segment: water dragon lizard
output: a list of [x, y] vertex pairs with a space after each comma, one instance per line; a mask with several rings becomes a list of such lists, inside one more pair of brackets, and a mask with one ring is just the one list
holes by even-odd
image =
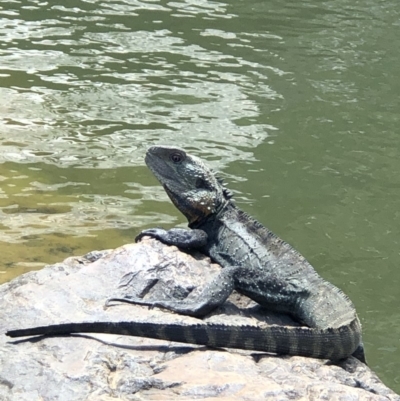
[[198, 158], [179, 148], [164, 146], [153, 146], [148, 149], [145, 159], [147, 165], [159, 181], [174, 204], [187, 217], [189, 229], [175, 228], [167, 231], [159, 228], [144, 230], [138, 235], [137, 240], [148, 235], [170, 245], [175, 245], [184, 249], [195, 248], [208, 255], [223, 268], [218, 276], [205, 287], [195, 301], [170, 300], [148, 301], [139, 298], [128, 302], [165, 308], [178, 313], [201, 318], [223, 303], [234, 290], [249, 297], [267, 309], [288, 314], [304, 326], [298, 327], [273, 325], [268, 327], [246, 326], [228, 326], [221, 324], [197, 324], [181, 325], [131, 321], [66, 323], [25, 329], [10, 330], [6, 334], [12, 337], [39, 335], [55, 335], [88, 332], [98, 332], [137, 336], [219, 347], [236, 348], [335, 360], [339, 360], [352, 355], [365, 363], [365, 358], [361, 335], [361, 327], [355, 308], [349, 298], [339, 289], [319, 276], [307, 260], [288, 244], [236, 206], [231, 198], [231, 194], [209, 168]]

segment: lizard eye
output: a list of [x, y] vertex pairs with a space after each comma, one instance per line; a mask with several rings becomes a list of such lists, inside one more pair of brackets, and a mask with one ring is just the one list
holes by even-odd
[[170, 155], [170, 159], [173, 163], [177, 164], [181, 163], [184, 159], [184, 157], [181, 153], [175, 152]]

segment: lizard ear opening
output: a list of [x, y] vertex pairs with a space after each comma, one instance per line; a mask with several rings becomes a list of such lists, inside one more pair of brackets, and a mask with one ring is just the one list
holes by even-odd
[[201, 178], [197, 178], [195, 184], [196, 189], [199, 189], [212, 190], [212, 188], [211, 186], [205, 179]]

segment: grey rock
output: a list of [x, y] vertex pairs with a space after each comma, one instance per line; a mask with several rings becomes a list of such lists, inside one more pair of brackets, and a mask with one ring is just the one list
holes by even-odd
[[[9, 329], [68, 322], [104, 320], [108, 321], [131, 320], [178, 323], [193, 322], [197, 319], [160, 310], [127, 304], [119, 304], [104, 308], [106, 298], [128, 294], [156, 299], [194, 297], [205, 282], [218, 272], [219, 267], [200, 254], [192, 256], [153, 240], [146, 240], [138, 244], [130, 244], [117, 249], [91, 253], [83, 257], [71, 258], [38, 271], [25, 274], [0, 287], [1, 306], [0, 315], [0, 401], [30, 400], [58, 401], [165, 400], [322, 400], [400, 400], [399, 396], [386, 387], [368, 367], [352, 357], [335, 366], [327, 361], [301, 357], [279, 357], [262, 353], [237, 350], [217, 350], [199, 346], [140, 338], [101, 334], [40, 338], [16, 341], [5, 336], [4, 332]], [[296, 324], [286, 316], [268, 313], [246, 298], [233, 294], [227, 303], [209, 316], [206, 320], [231, 324]]]

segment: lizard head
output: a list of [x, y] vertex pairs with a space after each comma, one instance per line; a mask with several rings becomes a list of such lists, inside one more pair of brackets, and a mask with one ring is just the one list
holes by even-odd
[[174, 204], [185, 216], [188, 220], [189, 224], [194, 224], [213, 214], [218, 212], [229, 200], [231, 196], [229, 192], [224, 188], [221, 182], [205, 164], [198, 158], [187, 153], [183, 149], [167, 146], [152, 146], [147, 150], [145, 161], [147, 165], [164, 188], [166, 192]]

